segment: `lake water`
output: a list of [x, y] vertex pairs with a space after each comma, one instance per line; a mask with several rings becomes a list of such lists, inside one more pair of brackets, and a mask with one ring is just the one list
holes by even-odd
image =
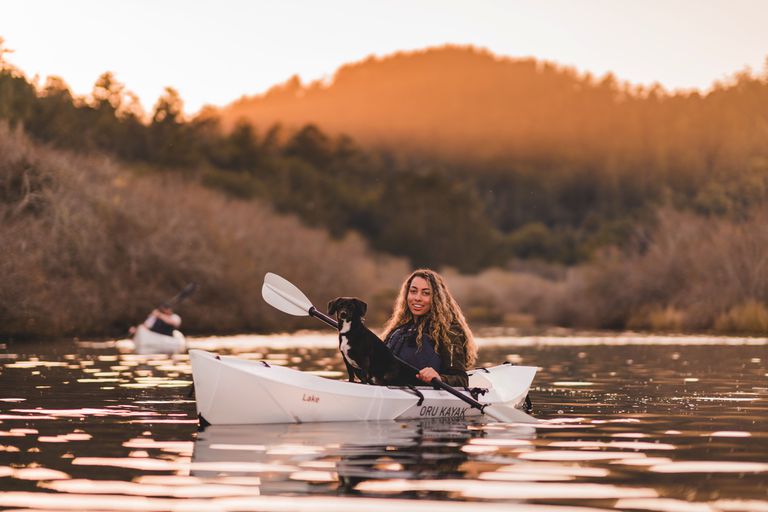
[[[765, 339], [622, 337], [511, 338], [482, 338], [479, 364], [490, 365], [506, 361], [540, 367], [530, 394], [539, 424], [500, 424], [487, 419], [216, 427], [198, 431], [188, 356], [144, 356], [131, 353], [126, 344], [108, 342], [5, 343], [0, 350], [0, 508], [19, 510], [257, 510], [274, 511], [513, 510], [768, 511], [768, 346]], [[330, 335], [309, 335], [192, 339], [192, 346], [317, 372], [342, 379], [342, 364]]]

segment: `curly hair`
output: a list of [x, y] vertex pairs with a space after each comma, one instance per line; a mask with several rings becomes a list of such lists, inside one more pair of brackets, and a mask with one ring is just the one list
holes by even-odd
[[[438, 350], [440, 344], [450, 343], [449, 333], [453, 327], [453, 334], [464, 334], [466, 356], [465, 367], [469, 368], [476, 362], [477, 349], [472, 333], [460, 308], [448, 289], [441, 275], [430, 269], [416, 269], [403, 283], [394, 306], [392, 315], [384, 327], [383, 337], [385, 338], [397, 328], [407, 323], [414, 321], [414, 317], [407, 305], [407, 300], [409, 289], [414, 278], [421, 277], [428, 282], [432, 290], [431, 306], [426, 316], [429, 321], [430, 330], [429, 334], [436, 344]], [[417, 346], [421, 346], [424, 322], [417, 322]], [[460, 332], [456, 333], [456, 327]]]

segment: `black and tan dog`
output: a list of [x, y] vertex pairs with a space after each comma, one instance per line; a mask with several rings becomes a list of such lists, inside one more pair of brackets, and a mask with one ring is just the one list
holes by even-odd
[[394, 382], [398, 373], [398, 364], [388, 347], [371, 331], [362, 322], [367, 309], [367, 303], [353, 297], [340, 297], [328, 302], [328, 314], [336, 316], [339, 332], [339, 348], [348, 371], [349, 381], [353, 383], [355, 375], [363, 383], [386, 385]]

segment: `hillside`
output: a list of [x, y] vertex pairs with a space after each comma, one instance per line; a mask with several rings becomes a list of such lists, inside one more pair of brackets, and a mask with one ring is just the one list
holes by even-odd
[[[658, 87], [644, 88], [619, 83], [612, 75], [599, 78], [545, 61], [503, 58], [475, 48], [447, 46], [369, 59], [341, 67], [328, 83], [317, 82], [304, 85], [294, 78], [260, 96], [244, 97], [220, 111], [229, 124], [241, 117], [264, 127], [280, 122], [293, 127], [316, 122], [324, 131], [347, 133], [361, 142], [411, 150], [424, 150], [454, 157], [467, 155], [473, 160], [510, 156], [552, 158], [552, 154], [581, 155], [593, 160], [595, 154], [630, 152], [634, 158], [665, 141], [666, 155], [678, 144], [712, 145], [722, 126], [709, 124], [727, 99], [729, 84], [720, 84], [707, 94], [697, 92], [670, 94]], [[766, 115], [765, 89], [756, 97], [747, 99], [730, 112], [729, 127], [734, 128], [741, 116], [757, 113]], [[751, 139], [744, 129], [737, 134]]]
[[[456, 154], [491, 155], [530, 147], [532, 141], [542, 143], [556, 139], [565, 140], [583, 134], [584, 126], [564, 123], [563, 115], [582, 120], [590, 110], [610, 108], [613, 91], [593, 87], [590, 79], [578, 76], [574, 71], [531, 59], [516, 60], [499, 58], [488, 52], [471, 48], [444, 47], [415, 52], [401, 53], [379, 59], [374, 58], [341, 67], [327, 86], [321, 82], [303, 85], [295, 78], [272, 89], [262, 96], [246, 97], [222, 110], [221, 115], [230, 122], [242, 117], [263, 126], [280, 122], [292, 127], [312, 122], [331, 132], [344, 132], [363, 142], [398, 147], [408, 150], [429, 148]], [[556, 133], [552, 133], [553, 125], [563, 127]]]

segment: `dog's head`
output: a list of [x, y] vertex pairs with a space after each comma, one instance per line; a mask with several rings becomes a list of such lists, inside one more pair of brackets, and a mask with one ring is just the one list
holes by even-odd
[[337, 321], [351, 320], [354, 318], [363, 318], [367, 310], [367, 304], [361, 300], [353, 297], [339, 297], [329, 302], [328, 307], [328, 315], [336, 315]]

